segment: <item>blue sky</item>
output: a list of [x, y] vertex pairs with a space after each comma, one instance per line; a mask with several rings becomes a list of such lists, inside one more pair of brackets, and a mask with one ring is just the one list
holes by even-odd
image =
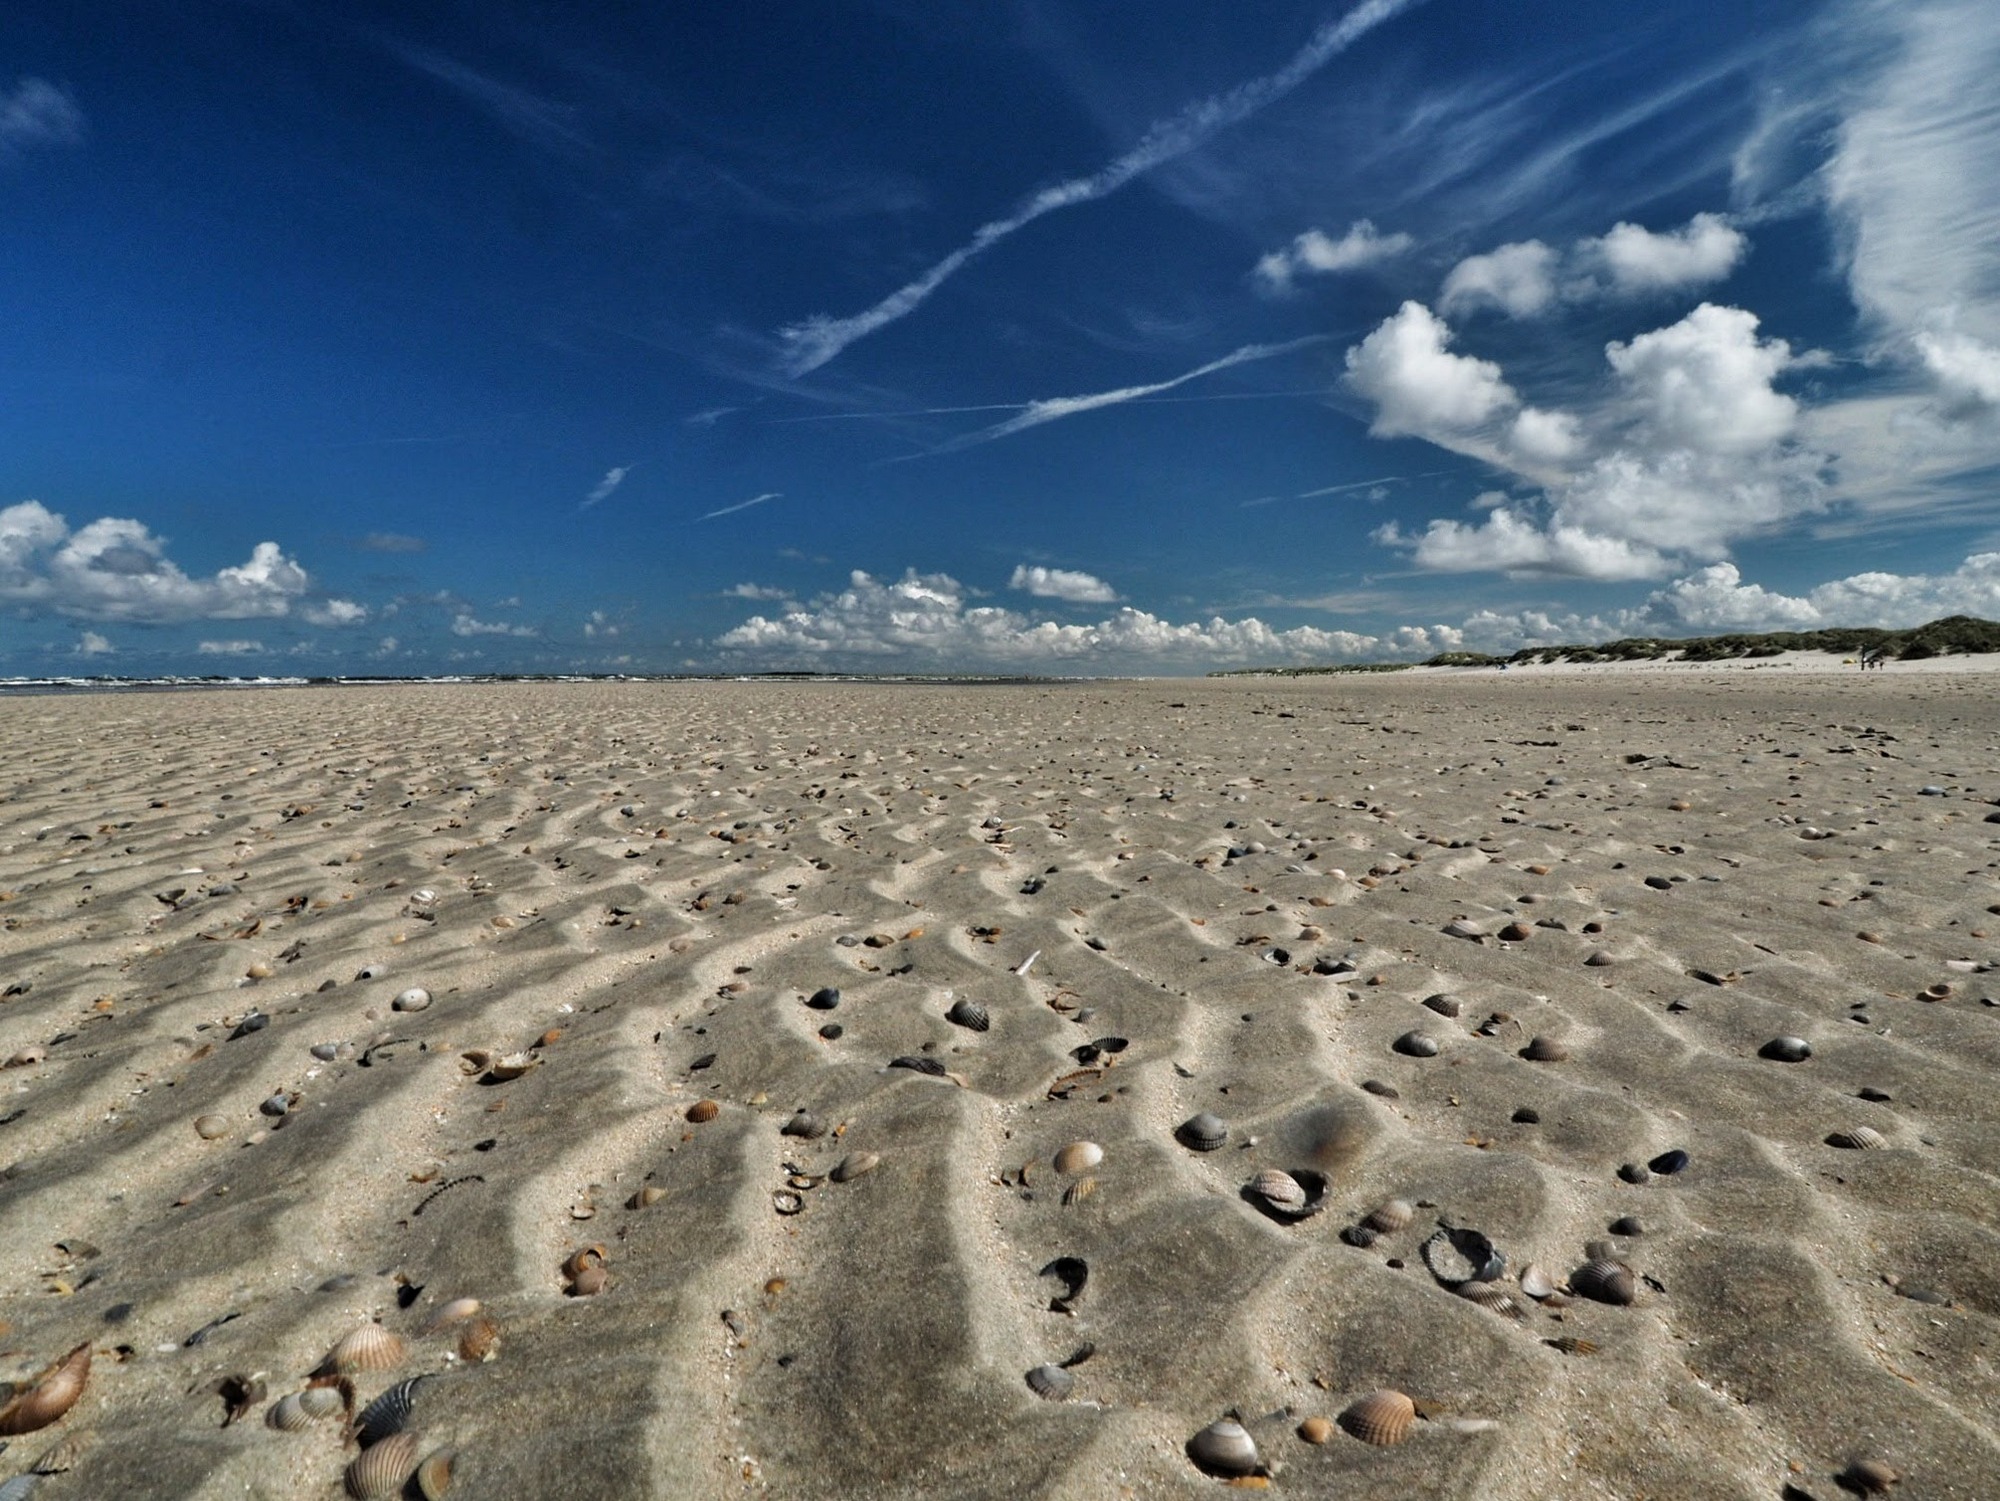
[[1172, 672], [1582, 639], [2000, 615], [2000, 23], [1991, 0], [1722, 4], [1034, 0], [699, 6], [128, 2], [114, 28], [87, 7], [25, 0], [0, 12], [0, 674], [761, 670]]

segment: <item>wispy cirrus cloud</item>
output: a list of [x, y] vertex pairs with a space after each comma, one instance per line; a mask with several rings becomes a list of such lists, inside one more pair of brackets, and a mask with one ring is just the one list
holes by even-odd
[[41, 78], [22, 78], [11, 90], [0, 89], [0, 161], [33, 147], [80, 144], [85, 135], [85, 118], [70, 92]]
[[1198, 101], [1150, 127], [1135, 146], [1094, 173], [1060, 182], [1037, 192], [1009, 214], [981, 225], [966, 243], [872, 307], [844, 319], [817, 315], [779, 330], [785, 349], [780, 366], [794, 378], [818, 369], [855, 342], [910, 314], [968, 263], [1046, 214], [1106, 197], [1148, 171], [1193, 151], [1223, 130], [1244, 121], [1288, 95], [1371, 30], [1420, 0], [1366, 0], [1344, 16], [1323, 24], [1281, 69]]
[[610, 468], [600, 481], [586, 496], [580, 508], [587, 509], [603, 501], [616, 491], [636, 466], [636, 463]]
[[1276, 345], [1250, 345], [1167, 380], [1103, 392], [1038, 400], [1020, 406], [1015, 416], [987, 428], [956, 438], [926, 452], [930, 454], [947, 453], [985, 443], [1071, 416], [1158, 395], [1224, 369], [1275, 357], [1328, 341], [1329, 335], [1311, 335]]
[[572, 108], [549, 101], [521, 88], [492, 78], [444, 54], [422, 47], [398, 41], [385, 41], [388, 50], [404, 64], [447, 85], [511, 133], [541, 148], [571, 150], [588, 144]]

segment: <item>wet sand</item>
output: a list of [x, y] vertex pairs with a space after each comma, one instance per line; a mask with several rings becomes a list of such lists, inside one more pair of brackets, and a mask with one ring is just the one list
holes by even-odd
[[[376, 1321], [409, 1342], [397, 1366], [352, 1374], [360, 1403], [414, 1375], [415, 1455], [456, 1448], [455, 1496], [1174, 1497], [1223, 1493], [1184, 1452], [1196, 1431], [1234, 1411], [1272, 1491], [1335, 1497], [1836, 1498], [1855, 1459], [1893, 1466], [1899, 1499], [2000, 1493], [2000, 697], [1979, 672], [1789, 673], [1744, 666], [986, 687], [796, 684], [462, 685], [12, 699], [0, 724], [9, 775], [0, 821], [0, 1340], [0, 1377], [21, 1381], [85, 1342], [93, 1365], [82, 1399], [54, 1425], [5, 1441], [0, 1482], [64, 1446], [36, 1496], [336, 1497], [356, 1449], [339, 1418], [281, 1433], [265, 1419], [351, 1329]], [[1381, 1387], [1409, 1393], [1423, 1416], [1395, 1447], [1295, 1431]], [[1434, 1276], [1422, 1248], [1442, 1223], [1483, 1234], [1505, 1260], [1486, 1307]], [[462, 1324], [421, 1332], [452, 1299], [478, 1298], [499, 1339], [489, 1360], [460, 1358]], [[1281, 1220], [1244, 1189], [1265, 1168], [1294, 1173], [1319, 1212]], [[1595, 1252], [1631, 1268], [1629, 1306], [1562, 1290]], [[1025, 1373], [1085, 1352], [1063, 1398], [1038, 1398]], [[1227, 1124], [1223, 1146], [1196, 1153], [1174, 1131], [1200, 1110]], [[230, 1426], [214, 1383], [235, 1375], [264, 1391]], [[1359, 1221], [1392, 1197], [1415, 1212], [1371, 1244]], [[1099, 1143], [1102, 1162], [1066, 1176], [1052, 1160], [1071, 1141]], [[1083, 1290], [1042, 1270], [1061, 1257], [1087, 1265]], [[945, 1019], [958, 1000], [985, 1008], [984, 1032]], [[594, 1294], [562, 1270], [593, 1245]], [[1787, 1036], [1811, 1047], [1800, 1063], [1759, 1056]], [[1557, 1290], [1539, 1300], [1517, 1280], [1533, 1264]], [[803, 1109], [825, 1134], [781, 1133]]]

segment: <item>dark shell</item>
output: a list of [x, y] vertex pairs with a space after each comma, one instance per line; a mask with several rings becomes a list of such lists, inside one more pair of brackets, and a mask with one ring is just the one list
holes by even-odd
[[990, 1028], [990, 1015], [985, 1007], [969, 998], [961, 997], [955, 1001], [945, 1014], [947, 1021], [974, 1031], [985, 1032]]
[[812, 994], [806, 1001], [806, 1005], [812, 1009], [831, 1010], [838, 1007], [842, 999], [840, 990], [835, 987], [823, 987]]
[[356, 1420], [355, 1434], [362, 1448], [367, 1448], [405, 1430], [414, 1409], [414, 1398], [418, 1389], [428, 1377], [419, 1376], [399, 1382], [385, 1390], [365, 1407]]
[[1685, 1170], [1691, 1161], [1689, 1153], [1681, 1149], [1673, 1149], [1652, 1159], [1648, 1165], [1653, 1172], [1666, 1176], [1677, 1174]]
[[1074, 1391], [1075, 1377], [1061, 1365], [1043, 1364], [1029, 1370], [1025, 1377], [1026, 1383], [1035, 1394], [1045, 1400], [1061, 1400], [1066, 1398]]
[[1400, 1091], [1394, 1086], [1384, 1081], [1369, 1079], [1361, 1082], [1360, 1088], [1369, 1093], [1382, 1098], [1394, 1100], [1400, 1098]]
[[1365, 1249], [1373, 1246], [1380, 1237], [1380, 1233], [1365, 1224], [1355, 1224], [1344, 1227], [1339, 1236], [1346, 1243], [1357, 1248]]
[[1569, 1278], [1572, 1289], [1580, 1295], [1608, 1304], [1629, 1305], [1636, 1299], [1637, 1279], [1629, 1266], [1615, 1260], [1597, 1259], [1588, 1262], [1574, 1271]]
[[891, 1069], [902, 1069], [933, 1077], [945, 1077], [949, 1071], [937, 1059], [922, 1055], [904, 1055], [891, 1060], [888, 1066]]
[[1798, 1037], [1783, 1036], [1770, 1040], [1759, 1049], [1759, 1056], [1771, 1061], [1799, 1062], [1811, 1057], [1813, 1051], [1809, 1043]]
[[825, 1134], [826, 1128], [812, 1112], [801, 1108], [779, 1128], [783, 1135], [810, 1140], [817, 1139]]
[[1554, 1038], [1537, 1035], [1521, 1051], [1520, 1056], [1530, 1061], [1545, 1062], [1565, 1061], [1570, 1056], [1567, 1047]]
[[1426, 1266], [1441, 1283], [1451, 1287], [1468, 1282], [1492, 1281], [1500, 1277], [1505, 1267], [1505, 1258], [1484, 1234], [1475, 1230], [1444, 1226], [1422, 1244], [1420, 1254]]
[[1425, 998], [1421, 1004], [1435, 1013], [1448, 1018], [1458, 1018], [1462, 1010], [1462, 1002], [1456, 997], [1447, 993], [1436, 993]]
[[1652, 1175], [1648, 1168], [1636, 1163], [1628, 1162], [1621, 1165], [1617, 1171], [1618, 1178], [1630, 1184], [1639, 1185], [1649, 1182]]
[[1049, 1306], [1051, 1311], [1068, 1314], [1074, 1312], [1074, 1304], [1080, 1297], [1088, 1281], [1089, 1271], [1087, 1263], [1079, 1257], [1062, 1256], [1054, 1259], [1042, 1268], [1039, 1275], [1056, 1278], [1064, 1285], [1064, 1291], [1052, 1299]]
[[1436, 1057], [1440, 1050], [1440, 1045], [1435, 1039], [1420, 1031], [1412, 1030], [1397, 1037], [1392, 1045], [1395, 1051], [1406, 1056], [1422, 1058]]
[[1228, 1134], [1227, 1125], [1216, 1115], [1203, 1111], [1191, 1117], [1176, 1129], [1176, 1137], [1183, 1145], [1196, 1152], [1211, 1152], [1225, 1145]]
[[1627, 1238], [1639, 1237], [1645, 1233], [1642, 1221], [1637, 1216], [1627, 1215], [1614, 1220], [1608, 1227], [1611, 1234]]

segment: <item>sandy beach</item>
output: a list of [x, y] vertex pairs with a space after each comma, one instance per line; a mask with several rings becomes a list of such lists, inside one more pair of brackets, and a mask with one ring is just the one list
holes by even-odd
[[[1896, 1499], [2000, 1497], [2000, 698], [1979, 671], [1810, 672], [1745, 665], [998, 686], [776, 683], [455, 685], [27, 697], [0, 704], [0, 1377], [24, 1384], [81, 1346], [92, 1362], [80, 1399], [0, 1452], [0, 1480], [46, 1470], [12, 1497], [302, 1498], [418, 1492], [417, 1461], [452, 1450], [450, 1495], [473, 1497], [1201, 1497], [1237, 1485], [1334, 1498], [1819, 1498], [1891, 1482]], [[1203, 1473], [1188, 1444], [1220, 1420], [1241, 1473]], [[1382, 1389], [1413, 1399], [1380, 1445], [1355, 1404]], [[280, 1402], [308, 1389], [342, 1394], [316, 1422]]]

